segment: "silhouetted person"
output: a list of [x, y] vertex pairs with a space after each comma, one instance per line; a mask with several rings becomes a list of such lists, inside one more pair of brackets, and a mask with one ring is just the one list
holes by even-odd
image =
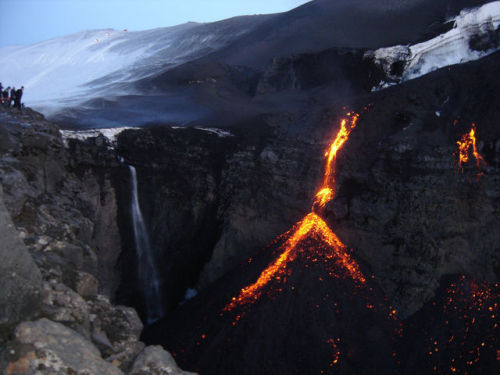
[[21, 99], [23, 94], [24, 86], [21, 87], [21, 88], [16, 91], [15, 99], [14, 104], [14, 108], [19, 108], [17, 109], [22, 110], [21, 105]]
[[3, 89], [2, 83], [0, 81], [0, 93], [1, 95], [2, 94], [1, 96], [0, 94], [0, 99], [0, 103], [3, 103]]
[[13, 102], [15, 102], [16, 91], [15, 87], [13, 87], [10, 92], [10, 97], [8, 105], [9, 108], [11, 106]]
[[9, 99], [10, 101], [9, 94], [10, 86], [8, 86], [2, 93], [3, 102], [4, 106], [8, 106], [9, 104]]

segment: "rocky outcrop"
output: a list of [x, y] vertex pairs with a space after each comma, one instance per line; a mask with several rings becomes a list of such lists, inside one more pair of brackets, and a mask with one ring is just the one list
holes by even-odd
[[129, 374], [130, 375], [143, 375], [147, 374], [160, 375], [188, 375], [193, 373], [181, 371], [177, 365], [173, 357], [160, 346], [147, 346], [138, 356], [135, 361]]
[[110, 176], [91, 171], [85, 165], [83, 160], [78, 166], [67, 152], [57, 126], [47, 121], [40, 115], [28, 109], [21, 114], [11, 111], [6, 112], [2, 109], [1, 116], [3, 137], [0, 152], [0, 180], [4, 189], [4, 201], [16, 225], [23, 234], [25, 243], [29, 246], [35, 261], [46, 278], [50, 278], [70, 284], [80, 283], [84, 273], [91, 275], [99, 281], [100, 292], [111, 295], [116, 286], [118, 276], [113, 269], [121, 249], [120, 238], [116, 222], [116, 200], [114, 190], [110, 181]]
[[0, 236], [1, 240], [0, 249], [0, 283], [2, 290], [0, 294], [0, 344], [4, 341], [18, 322], [32, 318], [40, 313], [41, 291], [41, 285], [42, 279], [40, 271], [37, 267], [15, 228], [6, 209], [2, 198], [3, 194], [1, 184], [0, 186]]

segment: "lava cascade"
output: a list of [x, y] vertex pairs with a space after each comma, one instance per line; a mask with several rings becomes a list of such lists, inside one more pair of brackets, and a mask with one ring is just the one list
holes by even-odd
[[458, 167], [463, 174], [464, 168], [464, 164], [470, 160], [472, 154], [476, 161], [476, 165], [480, 176], [481, 174], [481, 170], [485, 163], [483, 158], [477, 150], [476, 141], [477, 143], [476, 134], [476, 125], [473, 123], [471, 128], [469, 132], [462, 135], [460, 140], [457, 141], [458, 149], [457, 156], [458, 154]]
[[[335, 192], [335, 165], [337, 153], [347, 140], [351, 132], [358, 123], [359, 115], [355, 113], [348, 113], [346, 118], [342, 119], [338, 133], [325, 154], [326, 162], [322, 184], [317, 193], [314, 200], [312, 210], [288, 232], [281, 236], [286, 239], [279, 249], [280, 255], [261, 274], [255, 283], [243, 288], [238, 296], [233, 298], [231, 302], [225, 307], [224, 311], [230, 311], [238, 305], [242, 305], [254, 302], [261, 296], [263, 288], [273, 279], [280, 280], [286, 280], [286, 275], [291, 271], [287, 266], [296, 259], [301, 252], [305, 252], [307, 258], [334, 260], [337, 266], [345, 270], [358, 283], [365, 284], [366, 280], [355, 260], [349, 254], [346, 247], [316, 212], [321, 213], [328, 202], [334, 198]], [[311, 246], [297, 246], [303, 241], [311, 238], [315, 240]], [[334, 271], [330, 269], [329, 276], [340, 277]]]

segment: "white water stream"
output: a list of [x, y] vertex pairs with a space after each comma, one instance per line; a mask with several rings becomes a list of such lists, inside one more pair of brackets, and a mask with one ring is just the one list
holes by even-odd
[[155, 256], [151, 247], [148, 233], [139, 204], [138, 193], [137, 175], [134, 166], [129, 166], [131, 176], [132, 190], [131, 210], [137, 258], [137, 267], [139, 283], [143, 293], [146, 305], [147, 323], [152, 323], [165, 315], [163, 299], [160, 280], [155, 260]]

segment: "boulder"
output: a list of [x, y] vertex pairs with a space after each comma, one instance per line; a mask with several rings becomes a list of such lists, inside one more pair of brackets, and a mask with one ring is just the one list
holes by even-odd
[[37, 321], [21, 323], [16, 329], [14, 340], [8, 343], [2, 359], [0, 361], [0, 370], [2, 374], [11, 375], [66, 375], [70, 374], [77, 375], [89, 374], [96, 375], [118, 375], [123, 374], [121, 370], [102, 359], [98, 349], [88, 341], [77, 333], [64, 325], [43, 318]]
[[117, 342], [127, 340], [131, 338], [138, 340], [143, 329], [143, 325], [136, 311], [132, 308], [119, 305], [118, 306], [112, 305], [106, 297], [102, 295], [98, 295], [95, 301], [91, 301], [91, 312], [100, 317], [102, 330], [106, 332], [111, 342]]
[[143, 350], [145, 345], [142, 342], [138, 341], [143, 328], [143, 326], [136, 311], [132, 308], [112, 305], [106, 296], [99, 295], [93, 300], [88, 301], [91, 311], [92, 324], [93, 328], [92, 339], [94, 343], [98, 346], [106, 360], [125, 371], [130, 368], [136, 356]]
[[160, 346], [148, 346], [138, 355], [128, 375], [187, 375], [192, 373], [182, 371], [177, 365], [174, 359], [170, 353], [166, 351]]
[[43, 316], [53, 321], [62, 323], [73, 329], [86, 338], [89, 339], [91, 335], [90, 328], [90, 307], [82, 296], [63, 284], [52, 282], [44, 282], [43, 289], [43, 301], [42, 308]]

